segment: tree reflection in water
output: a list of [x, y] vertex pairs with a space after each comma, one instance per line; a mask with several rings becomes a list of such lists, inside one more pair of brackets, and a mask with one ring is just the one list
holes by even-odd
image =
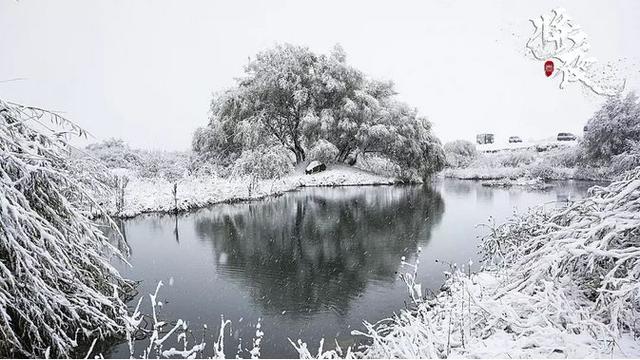
[[291, 315], [310, 313], [329, 308], [342, 315], [347, 313], [351, 300], [360, 295], [370, 281], [393, 282], [402, 256], [412, 257], [419, 245], [425, 245], [430, 239], [432, 227], [441, 221], [445, 203], [439, 193], [428, 186], [395, 186], [373, 191], [371, 187], [356, 187], [326, 190], [322, 188], [310, 189], [255, 203], [228, 205], [210, 210], [198, 212], [195, 223], [197, 236], [204, 241], [211, 241], [218, 260], [216, 264], [218, 272], [250, 288], [252, 298], [268, 312], [292, 311]]

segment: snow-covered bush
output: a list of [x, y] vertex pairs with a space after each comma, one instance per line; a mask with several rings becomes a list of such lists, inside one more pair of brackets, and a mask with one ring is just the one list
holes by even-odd
[[577, 166], [582, 162], [582, 152], [579, 146], [564, 146], [551, 149], [541, 154], [542, 158], [542, 161], [552, 166], [561, 167], [573, 168]]
[[605, 167], [579, 166], [575, 168], [573, 175], [573, 179], [580, 180], [591, 180], [595, 181], [602, 180], [611, 179], [609, 168]]
[[397, 176], [400, 171], [399, 166], [395, 164], [388, 159], [384, 157], [380, 156], [376, 154], [363, 154], [358, 157], [358, 160], [355, 166], [361, 169], [377, 174], [387, 176]]
[[609, 166], [609, 170], [612, 175], [618, 175], [635, 168], [640, 166], [640, 139], [635, 140], [627, 139], [628, 146], [625, 152], [613, 156], [611, 163]]
[[640, 141], [640, 107], [637, 96], [632, 91], [623, 99], [620, 95], [611, 97], [602, 106], [587, 123], [587, 130], [581, 143], [581, 147], [584, 152], [585, 159], [589, 165], [595, 165], [608, 163], [614, 156], [619, 155], [632, 150], [635, 141]]
[[286, 150], [279, 146], [272, 147], [259, 147], [254, 150], [245, 150], [234, 164], [233, 172], [233, 176], [243, 176], [248, 175], [256, 177], [260, 179], [268, 179], [279, 178], [289, 173], [293, 170], [293, 166], [291, 158]]
[[528, 168], [528, 173], [529, 177], [534, 179], [538, 178], [544, 181], [554, 180], [563, 178], [562, 176], [556, 168], [550, 165], [542, 163], [537, 163]]
[[85, 149], [88, 156], [81, 156], [83, 160], [88, 160], [92, 157], [102, 161], [107, 168], [114, 169], [124, 168], [131, 170], [143, 178], [162, 178], [170, 181], [174, 181], [185, 176], [193, 165], [189, 153], [185, 152], [148, 151], [135, 149], [131, 149], [123, 140], [117, 139], [109, 139], [99, 143], [88, 145]]
[[[126, 307], [121, 298], [128, 284], [104, 256], [105, 252], [119, 255], [98, 226], [88, 218], [90, 207], [101, 208], [92, 198], [90, 187], [105, 188], [104, 184], [86, 178], [77, 180], [68, 164], [68, 148], [64, 134], [85, 135], [83, 130], [56, 114], [36, 108], [22, 106], [0, 100], [0, 231], [0, 357], [67, 357], [78, 342], [97, 338], [104, 339], [122, 331]], [[45, 131], [41, 125], [50, 120], [57, 129], [52, 132]]]
[[188, 173], [188, 169], [190, 165], [189, 153], [179, 152], [149, 151], [140, 152], [141, 163], [138, 169], [138, 174], [144, 178], [162, 178], [171, 181], [175, 181], [183, 177]]
[[[91, 190], [93, 196], [97, 199], [106, 199], [112, 197], [115, 187], [113, 182], [114, 177], [110, 170], [103, 161], [85, 152], [71, 149], [70, 153], [65, 162], [65, 168], [73, 175], [75, 179], [87, 188]], [[96, 182], [107, 186], [94, 186]], [[123, 173], [129, 170], [122, 170]]]
[[[640, 305], [640, 219], [630, 215], [640, 212], [640, 167], [627, 173], [607, 187], [594, 186], [589, 191], [590, 196], [565, 208], [549, 212], [537, 210], [516, 218], [494, 230], [484, 243], [484, 251], [489, 262], [496, 261], [511, 269], [516, 277], [502, 292], [517, 290], [533, 294], [538, 290], [549, 293], [549, 286], [559, 287], [572, 309], [564, 315], [577, 320], [564, 326], [568, 330], [591, 327], [594, 334], [616, 336], [633, 329], [638, 330], [637, 318]], [[549, 318], [559, 322], [563, 321], [563, 313]], [[544, 285], [549, 280], [553, 285]]]
[[310, 150], [308, 156], [308, 160], [316, 160], [322, 162], [326, 164], [336, 161], [337, 156], [339, 151], [336, 146], [329, 142], [323, 139], [316, 141], [316, 142]]
[[466, 167], [476, 158], [478, 154], [475, 145], [471, 142], [464, 140], [456, 140], [444, 144], [443, 148], [445, 153], [447, 164], [448, 166], [456, 168]]
[[122, 139], [111, 138], [99, 143], [90, 144], [86, 148], [86, 152], [104, 162], [107, 167], [112, 168], [122, 168], [131, 169], [136, 168], [141, 165], [142, 161], [138, 153], [130, 148]]
[[221, 175], [221, 166], [210, 160], [203, 159], [196, 155], [192, 155], [190, 158], [187, 170], [189, 175], [198, 176], [206, 176], [208, 177]]
[[528, 165], [535, 161], [537, 157], [535, 153], [529, 150], [516, 150], [514, 151], [509, 151], [498, 155], [497, 160], [500, 165], [506, 167], [517, 167], [521, 166]]

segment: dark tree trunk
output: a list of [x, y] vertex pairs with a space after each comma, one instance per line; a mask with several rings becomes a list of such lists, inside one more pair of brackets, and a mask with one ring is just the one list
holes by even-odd
[[347, 155], [345, 161], [348, 165], [353, 166], [356, 164], [358, 157], [359, 153], [357, 152], [353, 152], [355, 153], [350, 153], [350, 155]]
[[293, 148], [290, 149], [294, 152], [296, 159], [296, 164], [300, 164], [302, 162], [306, 159], [306, 155], [304, 149], [297, 143], [296, 143]]
[[345, 162], [347, 157], [349, 154], [349, 149], [347, 148], [342, 148], [339, 152], [337, 160], [340, 162]]

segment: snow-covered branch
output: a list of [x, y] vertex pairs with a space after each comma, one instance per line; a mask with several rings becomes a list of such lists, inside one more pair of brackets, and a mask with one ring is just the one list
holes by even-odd
[[0, 100], [0, 260], [0, 338], [0, 356], [11, 357], [69, 356], [71, 349], [81, 341], [109, 337], [122, 332], [126, 307], [120, 297], [130, 286], [110, 264], [104, 254], [121, 255], [109, 243], [98, 226], [88, 218], [87, 204], [91, 204], [95, 210], [101, 208], [91, 197], [90, 188], [103, 186], [93, 181], [76, 179], [69, 170], [66, 136], [73, 134], [85, 137], [86, 131], [59, 115], [39, 108], [28, 107]]

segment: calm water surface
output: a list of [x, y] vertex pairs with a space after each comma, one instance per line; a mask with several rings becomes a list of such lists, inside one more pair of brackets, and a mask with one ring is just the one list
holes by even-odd
[[[200, 338], [204, 324], [208, 324], [209, 338], [218, 333], [221, 316], [232, 321], [225, 344], [227, 355], [235, 356], [239, 344], [250, 349], [257, 319], [261, 319], [263, 336], [262, 357], [293, 357], [297, 355], [287, 339], [303, 339], [315, 350], [323, 336], [330, 345], [335, 338], [342, 346], [363, 340], [349, 335], [352, 329], [361, 329], [363, 319], [373, 322], [389, 316], [403, 307], [408, 295], [397, 273], [411, 270], [400, 265], [402, 255], [412, 262], [420, 258], [419, 279], [424, 288], [438, 289], [448, 268], [443, 262], [466, 264], [470, 260], [478, 261], [478, 237], [486, 231], [476, 225], [488, 222], [490, 217], [502, 222], [515, 211], [522, 212], [531, 206], [545, 203], [550, 206], [582, 197], [593, 183], [575, 182], [559, 182], [549, 191], [535, 191], [518, 188], [502, 189], [484, 187], [477, 182], [446, 179], [422, 186], [395, 186], [324, 188], [309, 188], [256, 202], [217, 206], [182, 215], [144, 215], [122, 222], [122, 228], [131, 251], [130, 266], [116, 264], [125, 277], [142, 281], [139, 289], [148, 313], [148, 294], [153, 292], [158, 281], [166, 284], [160, 291], [159, 300], [163, 302], [161, 317], [169, 320], [184, 319]], [[120, 344], [105, 352], [106, 357], [129, 357], [127, 344]]]

